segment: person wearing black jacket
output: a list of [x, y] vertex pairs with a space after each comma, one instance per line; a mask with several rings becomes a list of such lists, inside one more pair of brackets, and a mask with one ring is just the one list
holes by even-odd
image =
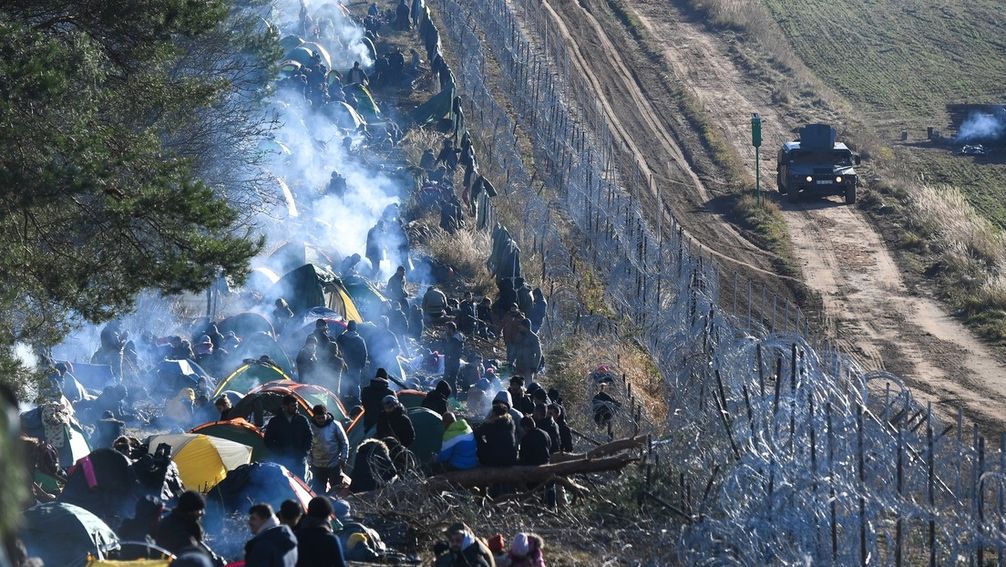
[[147, 537], [157, 535], [160, 522], [160, 517], [164, 509], [164, 505], [160, 497], [149, 495], [137, 500], [133, 518], [124, 520], [117, 531], [117, 535], [124, 541], [135, 541], [140, 542], [145, 541]]
[[333, 511], [331, 503], [327, 497], [316, 496], [309, 503], [306, 515], [301, 522], [300, 528], [295, 532], [298, 542], [298, 554], [297, 567], [345, 567], [346, 563], [340, 539], [333, 532], [330, 521]]
[[414, 443], [416, 434], [414, 427], [404, 408], [394, 395], [388, 395], [382, 400], [383, 410], [378, 419], [376, 432], [378, 437], [395, 437], [404, 447], [408, 448]]
[[313, 433], [306, 417], [298, 413], [297, 408], [298, 404], [296, 398], [290, 394], [283, 398], [281, 414], [275, 416], [266, 424], [264, 438], [265, 445], [269, 450], [273, 461], [283, 465], [292, 473], [303, 479], [306, 472], [306, 459], [311, 449], [313, 438]]
[[298, 543], [292, 531], [288, 526], [280, 524], [270, 505], [266, 504], [256, 504], [250, 508], [249, 513], [248, 525], [255, 536], [245, 544], [245, 567], [296, 567], [298, 560]]
[[[368, 360], [368, 351], [366, 343], [358, 332], [358, 326], [356, 321], [349, 321], [346, 330], [336, 340], [349, 371], [350, 386], [354, 385], [358, 386], [362, 371], [366, 367]], [[344, 384], [344, 388], [348, 387]]]
[[367, 439], [360, 444], [357, 450], [352, 471], [350, 489], [352, 493], [368, 492], [384, 486], [396, 477], [396, 470], [390, 456], [389, 450], [386, 444], [376, 439]]
[[528, 415], [532, 413], [534, 409], [534, 403], [530, 396], [525, 393], [524, 384], [524, 377], [520, 375], [515, 375], [510, 378], [508, 391], [511, 395], [512, 407], [524, 415]]
[[506, 406], [502, 404], [494, 404], [489, 418], [475, 431], [478, 457], [481, 464], [485, 466], [500, 467], [513, 466], [517, 461], [517, 450], [515, 426]]
[[213, 557], [214, 564], [223, 565], [223, 563], [204, 542], [204, 532], [200, 521], [205, 512], [205, 501], [201, 495], [193, 491], [186, 491], [179, 496], [178, 503], [175, 508], [160, 524], [155, 535], [156, 544], [175, 554], [193, 546], [198, 547]]
[[428, 393], [422, 403], [422, 407], [427, 408], [441, 415], [447, 413], [448, 405], [448, 400], [453, 392], [449, 383], [444, 380], [439, 380], [434, 390]]
[[551, 442], [547, 433], [537, 428], [536, 424], [533, 418], [529, 417], [524, 417], [521, 421], [522, 426], [526, 432], [520, 444], [519, 464], [524, 465], [539, 465], [548, 464], [551, 452]]
[[561, 438], [558, 424], [549, 416], [545, 405], [539, 404], [534, 408], [533, 416], [538, 428], [546, 433], [550, 440], [551, 453], [558, 452], [561, 445]]
[[572, 431], [565, 419], [565, 413], [561, 405], [557, 403], [552, 403], [547, 406], [548, 415], [555, 421], [558, 427], [560, 443], [559, 451], [569, 453], [573, 452], [572, 441]]
[[382, 410], [383, 401], [386, 396], [394, 396], [394, 391], [390, 389], [387, 371], [383, 368], [378, 368], [375, 377], [371, 379], [370, 384], [361, 390], [361, 404], [364, 409], [364, 429], [368, 431], [377, 425], [377, 422]]

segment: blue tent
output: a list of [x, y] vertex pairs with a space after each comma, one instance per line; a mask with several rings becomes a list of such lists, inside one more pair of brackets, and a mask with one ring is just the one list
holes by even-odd
[[196, 387], [202, 378], [206, 380], [211, 391], [214, 387], [214, 379], [196, 363], [188, 359], [180, 360], [164, 360], [159, 363], [157, 370], [157, 374], [160, 384], [169, 384], [174, 392], [186, 387]]

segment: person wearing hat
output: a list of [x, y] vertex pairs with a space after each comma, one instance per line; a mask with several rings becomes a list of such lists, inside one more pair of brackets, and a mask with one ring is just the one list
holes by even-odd
[[510, 547], [510, 549], [504, 561], [511, 567], [545, 567], [543, 555], [543, 539], [539, 536], [535, 534], [520, 532], [515, 535]]
[[217, 557], [204, 542], [204, 533], [201, 520], [204, 515], [206, 506], [205, 501], [199, 493], [190, 490], [183, 493], [179, 496], [177, 505], [171, 512], [160, 524], [155, 535], [156, 544], [175, 554], [194, 545], [214, 557]]
[[361, 391], [360, 398], [361, 404], [364, 409], [364, 429], [369, 431], [371, 428], [376, 426], [378, 419], [383, 408], [383, 400], [388, 396], [394, 396], [394, 391], [390, 389], [387, 371], [383, 368], [378, 368], [375, 375], [371, 380], [368, 386], [364, 387]]
[[306, 460], [311, 449], [313, 440], [313, 433], [306, 417], [298, 412], [298, 402], [294, 396], [288, 394], [282, 399], [280, 413], [272, 417], [265, 427], [264, 440], [273, 461], [285, 466], [292, 473], [303, 479], [306, 475]]
[[346, 562], [342, 545], [339, 537], [334, 534], [331, 523], [331, 518], [333, 514], [333, 505], [326, 496], [316, 496], [309, 502], [307, 512], [302, 521], [300, 527], [295, 533], [298, 543], [298, 554], [297, 567], [344, 567]]
[[495, 560], [487, 544], [475, 536], [467, 525], [462, 523], [457, 523], [450, 526], [445, 533], [448, 540], [448, 551], [436, 559], [435, 567], [452, 567], [456, 566], [485, 567], [496, 567]]
[[411, 420], [395, 395], [386, 395], [382, 401], [383, 410], [379, 415], [377, 423], [377, 437], [381, 438], [389, 436], [396, 438], [404, 447], [409, 448], [415, 441], [416, 433]]
[[528, 415], [532, 413], [534, 409], [534, 403], [531, 397], [525, 393], [524, 384], [524, 376], [517, 374], [510, 378], [508, 390], [511, 400], [511, 407], [517, 410], [523, 415]]
[[446, 380], [439, 380], [433, 390], [428, 392], [421, 405], [426, 408], [431, 410], [443, 416], [447, 413], [448, 407], [448, 399], [453, 393], [451, 386]]

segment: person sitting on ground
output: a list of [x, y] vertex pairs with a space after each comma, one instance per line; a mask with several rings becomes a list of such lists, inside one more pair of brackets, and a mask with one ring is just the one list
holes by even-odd
[[530, 417], [523, 417], [521, 423], [525, 431], [524, 436], [520, 443], [519, 464], [533, 466], [548, 464], [551, 451], [551, 442], [548, 434], [544, 431], [538, 428], [534, 419]]
[[311, 425], [314, 436], [312, 444], [311, 455], [312, 489], [316, 494], [324, 494], [339, 487], [342, 483], [342, 472], [349, 458], [349, 442], [345, 431], [341, 423], [335, 419], [324, 404], [319, 404], [313, 407], [313, 414]]
[[345, 567], [346, 561], [342, 545], [339, 537], [334, 534], [331, 523], [333, 512], [333, 507], [329, 498], [322, 496], [316, 496], [309, 502], [306, 516], [302, 519], [300, 527], [295, 533], [298, 543], [298, 556], [297, 567]]
[[277, 516], [281, 524], [289, 527], [292, 531], [296, 531], [297, 528], [303, 514], [303, 510], [299, 502], [289, 499], [282, 502]]
[[403, 406], [394, 395], [387, 395], [382, 401], [383, 410], [378, 419], [376, 432], [378, 437], [384, 437], [388, 436], [395, 437], [406, 448], [410, 447], [415, 441], [415, 429]]
[[474, 433], [476, 439], [479, 462], [484, 466], [499, 467], [513, 466], [517, 461], [517, 446], [515, 425], [506, 405], [499, 403], [493, 405], [490, 416]]
[[545, 567], [545, 563], [543, 557], [543, 539], [539, 536], [535, 534], [522, 532], [516, 534], [511, 544], [510, 549], [503, 561], [496, 564], [502, 567]]
[[435, 567], [496, 567], [494, 558], [486, 543], [475, 536], [467, 525], [462, 523], [457, 523], [450, 526], [445, 533], [448, 539], [448, 546], [446, 552], [439, 556], [434, 563]]
[[262, 503], [251, 506], [249, 510], [248, 526], [254, 537], [245, 544], [245, 567], [296, 567], [298, 558], [297, 540], [288, 526], [280, 524], [270, 505]]
[[394, 396], [394, 391], [390, 389], [387, 371], [383, 368], [378, 368], [375, 377], [371, 379], [370, 384], [361, 390], [360, 400], [364, 410], [364, 429], [368, 431], [372, 428], [376, 426], [383, 407], [383, 400], [388, 396]]
[[435, 389], [428, 393], [424, 399], [421, 405], [426, 408], [438, 413], [442, 416], [448, 411], [448, 399], [453, 394], [453, 390], [448, 382], [444, 380], [439, 380], [436, 385]]
[[466, 470], [478, 467], [477, 446], [473, 430], [465, 419], [458, 419], [452, 412], [447, 412], [442, 415], [445, 428], [441, 447], [436, 457], [436, 462], [448, 470]]

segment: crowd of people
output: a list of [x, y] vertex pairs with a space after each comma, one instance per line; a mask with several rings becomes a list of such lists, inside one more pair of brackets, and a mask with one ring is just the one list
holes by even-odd
[[[99, 348], [87, 362], [108, 368], [111, 382], [96, 392], [77, 380], [73, 362], [53, 363], [47, 398], [39, 408], [44, 435], [24, 441], [33, 447], [32, 473], [42, 470], [65, 483], [68, 470], [58, 462], [67, 440], [53, 429], [64, 425], [87, 435], [91, 449], [111, 448], [138, 462], [156, 451], [163, 462], [170, 456], [135, 437], [142, 432], [184, 432], [202, 423], [235, 420], [240, 393], [216, 391], [218, 383], [238, 366], [252, 364], [286, 371], [297, 382], [324, 386], [337, 394], [340, 408], [318, 403], [308, 406], [294, 394], [285, 395], [261, 431], [268, 459], [309, 483], [315, 496], [306, 507], [290, 499], [277, 510], [263, 502], [247, 508], [248, 540], [243, 553], [246, 567], [324, 567], [344, 565], [346, 560], [374, 560], [387, 551], [378, 534], [350, 515], [349, 495], [368, 492], [413, 474], [434, 474], [487, 467], [546, 466], [557, 452], [574, 452], [573, 436], [561, 392], [542, 384], [548, 379], [541, 333], [550, 312], [545, 293], [520, 276], [519, 257], [495, 272], [496, 295], [477, 296], [459, 283], [411, 282], [410, 246], [402, 212], [395, 206], [369, 231], [365, 253], [348, 256], [331, 270], [344, 277], [360, 277], [379, 288], [386, 300], [363, 321], [318, 318], [285, 370], [278, 354], [306, 321], [292, 297], [279, 297], [255, 308], [267, 314], [271, 328], [221, 328], [222, 321], [198, 320], [188, 334], [159, 338], [151, 328], [133, 335], [118, 321], [102, 328]], [[479, 174], [475, 147], [463, 121], [462, 99], [453, 96], [445, 138], [437, 155], [429, 148], [420, 160], [416, 207], [441, 211], [440, 227], [449, 233], [482, 223], [479, 207], [497, 193], [489, 180]], [[177, 556], [183, 564], [220, 566], [227, 562], [213, 551], [202, 523], [207, 501], [199, 492], [178, 490], [164, 498], [148, 495], [138, 500], [132, 517], [121, 519], [119, 537], [140, 542], [148, 538]], [[321, 111], [338, 102], [361, 108], [360, 92], [412, 88], [412, 82], [425, 72], [420, 52], [412, 48], [410, 62], [394, 47], [365, 70], [358, 62], [342, 75], [327, 67], [318, 53], [282, 82]], [[457, 523], [445, 532], [446, 541], [435, 548], [437, 566], [475, 565], [544, 566], [542, 538], [518, 532], [507, 546], [500, 533], [485, 542], [467, 526]], [[418, 29], [441, 89], [454, 89], [453, 75], [432, 35], [437, 33], [422, 0], [402, 1], [387, 14], [372, 4], [363, 21], [366, 41], [378, 46], [383, 31]], [[437, 448], [427, 463], [412, 452], [427, 431], [417, 426], [400, 393], [410, 388], [425, 391], [420, 406], [439, 417]], [[601, 385], [592, 407], [595, 424], [606, 428], [620, 405]], [[325, 25], [303, 8], [301, 31], [317, 42], [325, 39]], [[402, 263], [386, 282], [373, 282], [389, 257]], [[34, 503], [58, 499], [57, 493], [33, 481]], [[557, 506], [562, 496], [553, 481], [540, 494], [548, 505]], [[347, 180], [336, 171], [326, 190], [345, 193]], [[178, 371], [177, 361], [192, 361], [203, 373]], [[531, 487], [493, 485], [492, 494], [526, 490]], [[348, 431], [357, 426], [367, 433], [360, 442], [351, 442]], [[398, 127], [388, 127], [393, 144], [399, 139]]]

